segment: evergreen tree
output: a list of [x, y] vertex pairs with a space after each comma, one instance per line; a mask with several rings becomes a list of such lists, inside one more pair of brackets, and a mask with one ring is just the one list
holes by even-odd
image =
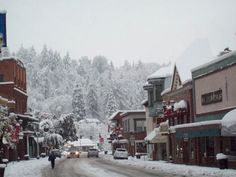
[[76, 128], [74, 122], [74, 115], [72, 114], [68, 114], [66, 115], [62, 115], [59, 121], [59, 124], [58, 125], [59, 129], [57, 130], [59, 134], [64, 138], [62, 139], [69, 141], [73, 141], [77, 140], [76, 132]]
[[85, 105], [83, 96], [81, 86], [77, 84], [74, 90], [74, 92], [72, 98], [72, 105], [73, 113], [75, 114], [77, 121], [79, 121], [85, 118], [86, 115], [85, 110]]
[[98, 99], [97, 95], [95, 91], [95, 85], [91, 84], [90, 83], [89, 89], [88, 87], [89, 91], [87, 95], [87, 99], [88, 111], [92, 118], [99, 118], [97, 119], [101, 118], [99, 116], [98, 103]]
[[108, 94], [108, 98], [106, 106], [106, 116], [108, 117], [113, 114], [113, 113], [117, 111], [117, 105], [113, 92], [110, 90]]

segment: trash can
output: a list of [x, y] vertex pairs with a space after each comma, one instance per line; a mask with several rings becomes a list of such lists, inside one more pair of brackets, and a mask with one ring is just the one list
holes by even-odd
[[219, 168], [222, 169], [228, 169], [228, 159], [227, 155], [223, 154], [224, 153], [219, 153], [218, 155], [217, 153], [216, 159], [217, 157]]
[[4, 177], [5, 167], [0, 166], [0, 177]]
[[219, 168], [222, 169], [228, 169], [228, 159], [220, 159], [219, 162]]

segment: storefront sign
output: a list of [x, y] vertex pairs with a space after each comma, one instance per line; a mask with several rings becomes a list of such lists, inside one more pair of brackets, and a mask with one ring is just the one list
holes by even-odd
[[204, 94], [201, 96], [202, 105], [206, 105], [215, 103], [223, 101], [222, 100], [222, 89], [219, 89], [219, 90], [212, 92]]

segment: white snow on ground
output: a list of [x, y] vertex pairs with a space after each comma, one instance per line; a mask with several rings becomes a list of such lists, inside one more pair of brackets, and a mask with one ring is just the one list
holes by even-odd
[[49, 159], [45, 157], [45, 158], [38, 159], [34, 159], [25, 161], [13, 162], [8, 163], [6, 168], [5, 169], [5, 173], [4, 177], [41, 177], [41, 169], [43, 169], [45, 167], [50, 165], [50, 162], [47, 160]]
[[[129, 160], [114, 160], [112, 155], [101, 155], [100, 157], [118, 164], [128, 165], [140, 168], [153, 170], [161, 172], [166, 172], [175, 174], [179, 174], [192, 177], [197, 177], [201, 176], [208, 177], [236, 177], [236, 170], [228, 169], [220, 170], [222, 169], [217, 168], [203, 167], [187, 165], [183, 165], [168, 163], [164, 161], [148, 161], [147, 158], [137, 159], [129, 156]], [[5, 177], [18, 177], [16, 176], [25, 177], [41, 177], [41, 169], [42, 169], [50, 165], [49, 161], [45, 158], [42, 158], [38, 160], [37, 159], [25, 161], [16, 162], [12, 162], [8, 164], [5, 170]], [[117, 177], [110, 173], [108, 175], [103, 169], [91, 167], [89, 164], [83, 163], [80, 165], [85, 169], [89, 169], [89, 172], [99, 177], [113, 176]]]
[[106, 159], [120, 164], [129, 165], [140, 168], [156, 170], [156, 171], [165, 172], [184, 175], [190, 177], [197, 177], [201, 176], [208, 177], [235, 177], [236, 175], [236, 170], [230, 169], [226, 169], [222, 170], [218, 168], [214, 167], [203, 167], [191, 165], [183, 165], [170, 163], [163, 161], [148, 161], [146, 156], [141, 159], [137, 159], [129, 156], [129, 160], [115, 160], [114, 161], [113, 156], [109, 155], [103, 157], [106, 158]]

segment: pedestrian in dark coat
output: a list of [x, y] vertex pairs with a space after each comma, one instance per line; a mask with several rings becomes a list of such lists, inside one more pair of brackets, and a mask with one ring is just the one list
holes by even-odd
[[49, 156], [48, 160], [51, 161], [51, 165], [52, 169], [53, 169], [55, 165], [55, 161], [56, 157], [54, 153], [52, 151]]

